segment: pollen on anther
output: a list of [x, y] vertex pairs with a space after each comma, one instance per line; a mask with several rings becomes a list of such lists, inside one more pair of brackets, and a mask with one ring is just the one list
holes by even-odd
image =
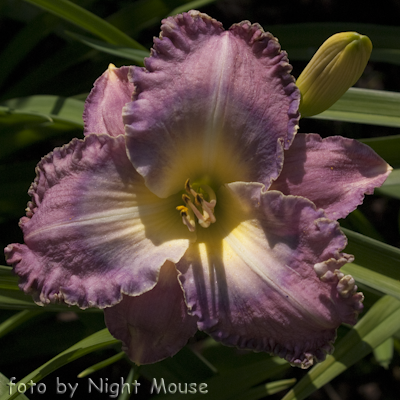
[[205, 200], [202, 193], [199, 193], [194, 190], [190, 183], [190, 179], [187, 179], [184, 186], [186, 193], [182, 193], [182, 201], [186, 204], [175, 208], [180, 212], [183, 223], [188, 227], [191, 232], [195, 230], [195, 221], [193, 217], [197, 218], [199, 224], [204, 228], [208, 228], [211, 223], [215, 223], [216, 219], [214, 214], [214, 210], [216, 203], [216, 198], [215, 193], [212, 188], [207, 185], [203, 184], [200, 185], [200, 190], [207, 194], [207, 200]]

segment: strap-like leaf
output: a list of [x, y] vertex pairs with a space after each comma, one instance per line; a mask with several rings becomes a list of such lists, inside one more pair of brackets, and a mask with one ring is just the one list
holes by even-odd
[[172, 10], [169, 14], [170, 15], [175, 15], [184, 12], [186, 12], [192, 9], [198, 9], [202, 7], [211, 3], [215, 2], [217, 0], [192, 0], [194, 1], [187, 2], [184, 4]]
[[79, 6], [67, 0], [25, 0], [48, 11], [94, 34], [104, 40], [115, 45], [124, 46], [139, 49], [146, 50], [144, 47], [121, 31], [101, 18]]
[[344, 251], [355, 255], [355, 263], [345, 264], [341, 269], [345, 274], [350, 274], [359, 282], [369, 286], [381, 292], [392, 295], [400, 300], [400, 249], [394, 247], [355, 232], [342, 228], [348, 239], [348, 245]]
[[336, 349], [333, 355], [327, 357], [325, 361], [312, 368], [299, 382], [292, 390], [290, 390], [282, 400], [301, 400], [307, 398], [310, 394], [330, 381], [352, 365], [363, 358], [378, 346], [394, 334], [400, 327], [400, 302], [389, 295], [381, 298], [345, 337], [336, 345]]
[[265, 384], [252, 388], [246, 392], [234, 397], [228, 400], [257, 400], [276, 393], [286, 389], [293, 385], [297, 379], [293, 378], [291, 379], [285, 379], [272, 382]]
[[392, 135], [394, 136], [375, 137], [377, 138], [360, 139], [360, 141], [369, 146], [375, 151], [387, 162], [393, 167], [400, 167], [400, 153], [398, 150], [400, 147], [400, 135]]
[[47, 122], [69, 124], [74, 127], [83, 128], [83, 121], [82, 117], [84, 106], [84, 102], [73, 98], [66, 98], [61, 96], [47, 95], [34, 95], [36, 96], [31, 96], [9, 100], [1, 103], [0, 112], [2, 112], [6, 115], [10, 115], [15, 113], [41, 117]]
[[308, 49], [309, 59], [320, 45], [329, 37], [338, 32], [349, 31], [356, 31], [369, 37], [373, 43], [374, 49], [400, 49], [400, 28], [397, 26], [387, 26], [370, 24], [354, 23], [340, 23], [318, 22], [316, 23], [301, 23], [297, 24], [273, 25], [267, 27], [274, 35], [278, 37], [283, 49], [289, 52], [289, 59], [292, 58], [292, 49], [304, 49], [306, 44]]
[[120, 360], [126, 356], [125, 352], [121, 351], [123, 352], [117, 353], [117, 354], [90, 367], [86, 369], [77, 375], [79, 379], [80, 378], [87, 376], [114, 363]]
[[377, 190], [377, 193], [383, 194], [400, 199], [400, 169], [395, 169], [397, 170], [393, 170], [385, 182], [384, 185]]
[[374, 90], [355, 88], [350, 88], [336, 103], [327, 110], [320, 114], [316, 115], [311, 118], [343, 121], [395, 127], [400, 127], [400, 93], [385, 91]]
[[1, 337], [12, 331], [14, 329], [26, 321], [40, 314], [44, 311], [43, 308], [38, 307], [34, 310], [24, 310], [16, 314], [15, 314], [2, 323], [0, 325], [0, 337]]
[[[264, 360], [237, 368], [226, 372], [222, 372], [218, 375], [203, 381], [207, 386], [206, 388], [212, 399], [225, 400], [229, 400], [235, 396], [244, 394], [255, 385], [259, 384], [272, 376], [281, 372], [290, 367], [288, 362], [278, 357], [271, 357], [265, 356]], [[204, 393], [198, 392], [190, 396], [191, 399], [196, 400], [204, 398]], [[167, 396], [168, 399], [182, 398], [179, 394], [175, 396]], [[143, 368], [148, 366], [143, 366], [141, 372], [143, 372]], [[168, 384], [167, 379], [164, 384]], [[160, 384], [159, 379], [156, 383]]]
[[[0, 396], [7, 394], [10, 390], [10, 386], [8, 384], [10, 381], [7, 377], [0, 373]], [[22, 392], [16, 399], [17, 400], [28, 400], [28, 396], [27, 398]]]
[[129, 48], [115, 45], [103, 42], [93, 39], [74, 33], [70, 32], [66, 32], [68, 35], [86, 45], [97, 50], [119, 57], [134, 61], [136, 64], [143, 65], [143, 60], [145, 57], [149, 57], [150, 53], [147, 51]]
[[[80, 341], [38, 368], [18, 382], [17, 385], [22, 382], [29, 387], [28, 383], [32, 381], [35, 383], [39, 381], [52, 372], [65, 365], [85, 355], [97, 350], [102, 349], [119, 342], [113, 338], [107, 329], [104, 329], [99, 331]], [[18, 393], [14, 386], [14, 391], [12, 395], [3, 395], [0, 400], [11, 400], [17, 397]]]
[[393, 357], [393, 350], [394, 344], [393, 339], [394, 338], [390, 337], [380, 345], [374, 349], [373, 353], [374, 353], [375, 360], [383, 367], [387, 370], [391, 361]]

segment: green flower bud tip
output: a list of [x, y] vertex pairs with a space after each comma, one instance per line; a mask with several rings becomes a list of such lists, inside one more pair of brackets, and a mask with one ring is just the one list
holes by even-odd
[[332, 36], [323, 43], [299, 77], [296, 83], [300, 90], [301, 94], [300, 112], [303, 117], [307, 117], [321, 113], [333, 105], [349, 88], [355, 84], [362, 74], [368, 62], [372, 49], [372, 43], [368, 37], [354, 32], [342, 32]]

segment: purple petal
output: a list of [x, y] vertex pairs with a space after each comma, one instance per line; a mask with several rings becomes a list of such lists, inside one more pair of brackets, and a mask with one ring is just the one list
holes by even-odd
[[265, 33], [258, 24], [251, 24], [247, 21], [232, 26], [229, 31], [225, 31], [219, 22], [204, 14], [193, 11], [163, 20], [161, 37], [155, 39], [151, 57], [145, 60], [146, 69], [135, 67], [132, 72], [133, 82], [136, 86], [135, 101], [125, 106], [123, 115], [126, 126], [128, 154], [137, 171], [145, 178], [146, 184], [157, 195], [164, 197], [181, 190], [186, 179], [198, 180], [208, 176], [215, 188], [227, 182], [240, 181], [255, 181], [269, 183], [278, 176], [282, 165], [282, 145], [289, 146], [297, 129], [298, 117], [299, 92], [290, 73], [291, 69], [285, 52], [281, 52], [279, 42], [269, 33]]
[[33, 295], [35, 301], [41, 304], [58, 301], [77, 305], [83, 308], [92, 306], [105, 307], [115, 304], [122, 299], [122, 294], [138, 295], [153, 288], [157, 281], [159, 270], [166, 260], [178, 261], [184, 253], [192, 236], [180, 220], [175, 209], [181, 198], [159, 199], [145, 187], [142, 177], [136, 172], [126, 156], [124, 136], [114, 138], [107, 135], [88, 135], [84, 141], [75, 139], [68, 145], [58, 148], [42, 159], [37, 168], [37, 176], [29, 191], [33, 202], [28, 203], [27, 216], [22, 218], [20, 222], [24, 235], [25, 244], [10, 244], [5, 250], [8, 263], [13, 265], [20, 278], [20, 288]]
[[372, 194], [375, 187], [381, 186], [386, 179], [392, 169], [388, 164], [369, 147], [355, 140], [344, 138], [339, 136], [329, 137], [322, 140], [318, 134], [298, 134], [289, 150], [285, 152], [283, 169], [277, 180], [271, 185], [270, 190], [278, 190], [284, 194], [302, 196], [308, 198], [319, 208], [324, 209], [328, 217], [335, 220], [345, 217], [359, 205], [363, 202], [364, 194]]
[[191, 245], [185, 255], [177, 264], [177, 268], [183, 274], [181, 278], [187, 302], [192, 314], [199, 318], [198, 327], [225, 344], [261, 351], [270, 352], [283, 357], [293, 364], [305, 367], [312, 365], [314, 359], [321, 362], [331, 350], [336, 328], [343, 322], [354, 324], [362, 306], [362, 294], [358, 293], [351, 277], [340, 274], [339, 267], [352, 260], [351, 256], [341, 253], [347, 242], [336, 221], [331, 221], [307, 199], [301, 197], [285, 196], [275, 191], [262, 192], [262, 185], [254, 183], [232, 183], [218, 191], [219, 207], [218, 222], [206, 230], [198, 231], [198, 242]]
[[138, 365], [143, 364], [153, 363], [174, 355], [185, 345], [190, 337], [194, 335], [197, 330], [197, 318], [188, 315], [182, 289], [177, 278], [177, 272], [174, 264], [167, 261], [161, 269], [157, 284], [153, 289], [137, 297], [123, 295], [123, 300], [118, 304], [104, 310], [106, 324], [112, 335], [123, 342], [123, 347], [130, 359]]
[[107, 70], [96, 81], [92, 90], [86, 100], [83, 116], [85, 128], [83, 133], [86, 135], [93, 133], [99, 134], [106, 133], [112, 136], [124, 135], [124, 125], [122, 119], [122, 109], [126, 103], [130, 102], [134, 90], [134, 86], [128, 79], [129, 67], [116, 68], [111, 63]]

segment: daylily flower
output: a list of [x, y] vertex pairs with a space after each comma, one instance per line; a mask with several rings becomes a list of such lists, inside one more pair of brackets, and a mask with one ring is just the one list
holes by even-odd
[[57, 301], [72, 305], [104, 308], [106, 323], [111, 333], [122, 341], [129, 357], [137, 363], [151, 363], [175, 354], [199, 328], [224, 344], [276, 354], [301, 367], [308, 367], [331, 351], [336, 329], [342, 322], [353, 324], [362, 308], [363, 295], [359, 293], [352, 277], [340, 272], [340, 267], [354, 258], [341, 252], [347, 244], [336, 220], [345, 216], [362, 202], [364, 195], [383, 183], [391, 168], [366, 145], [341, 137], [330, 137], [323, 140], [316, 134], [297, 134], [300, 96], [292, 76], [286, 53], [281, 51], [278, 41], [258, 25], [244, 21], [225, 31], [220, 23], [204, 14], [193, 11], [163, 20], [160, 37], [155, 39], [151, 57], [145, 60], [145, 68], [111, 66], [96, 82], [86, 102], [84, 140], [75, 139], [43, 158], [36, 168], [37, 176], [29, 191], [32, 199], [21, 222], [25, 244], [10, 244], [5, 250], [8, 261], [20, 277], [20, 287], [41, 305]]

